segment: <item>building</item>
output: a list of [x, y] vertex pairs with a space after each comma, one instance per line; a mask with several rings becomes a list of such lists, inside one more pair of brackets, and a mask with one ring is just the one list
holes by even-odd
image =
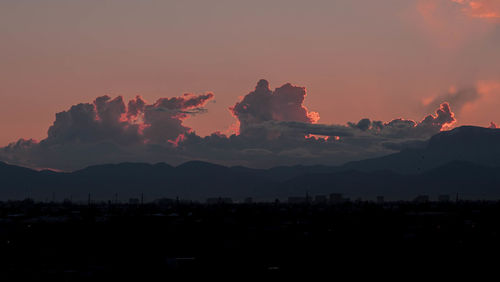
[[382, 204], [386, 201], [385, 200], [384, 196], [377, 196], [376, 200], [378, 204]]
[[429, 202], [429, 196], [427, 195], [418, 195], [413, 201], [413, 202], [418, 203], [425, 203]]
[[288, 203], [293, 204], [301, 204], [308, 203], [308, 197], [289, 197], [288, 199]]
[[161, 206], [166, 206], [171, 205], [176, 202], [175, 201], [175, 200], [168, 198], [160, 198], [162, 199], [158, 199], [154, 201], [157, 204]]
[[208, 198], [206, 201], [207, 204], [232, 204], [233, 202], [232, 198], [226, 197], [220, 197], [216, 198]]
[[438, 201], [441, 202], [450, 202], [450, 195], [448, 195], [442, 194], [444, 195], [439, 195], [438, 197]]
[[315, 196], [314, 202], [318, 204], [324, 204], [328, 202], [328, 199], [326, 195], [319, 195]]
[[342, 203], [347, 201], [347, 199], [343, 198], [343, 195], [339, 193], [333, 193], [329, 195], [329, 199], [330, 203], [335, 204]]

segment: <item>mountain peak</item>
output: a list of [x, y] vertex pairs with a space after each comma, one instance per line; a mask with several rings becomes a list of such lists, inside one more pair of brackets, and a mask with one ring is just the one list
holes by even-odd
[[449, 131], [444, 131], [431, 137], [428, 146], [429, 149], [449, 149], [449, 146], [455, 147], [459, 146], [465, 149], [480, 149], [472, 147], [483, 146], [490, 148], [496, 148], [500, 143], [500, 130], [498, 129], [487, 128], [472, 126], [462, 126]]

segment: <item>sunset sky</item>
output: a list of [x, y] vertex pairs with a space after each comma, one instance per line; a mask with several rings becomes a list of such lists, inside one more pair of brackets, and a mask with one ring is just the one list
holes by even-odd
[[287, 83], [307, 88], [307, 96], [304, 103], [308, 110], [319, 113], [319, 124], [344, 124], [365, 118], [388, 121], [401, 117], [418, 121], [438, 108], [441, 102], [449, 102], [458, 125], [469, 124], [483, 126], [500, 120], [500, 0], [387, 0], [235, 1], [74, 0], [0, 1], [0, 129], [0, 147], [23, 138], [41, 140], [47, 137], [47, 130], [55, 120], [55, 113], [68, 110], [72, 105], [91, 102], [101, 95], [122, 96], [126, 102], [139, 94], [149, 104], [162, 97], [182, 96], [185, 92], [199, 95], [211, 92], [215, 96], [203, 104], [203, 112], [184, 120], [184, 124], [202, 137], [217, 131], [230, 135], [239, 125], [229, 109], [255, 88], [259, 79], [267, 79], [272, 90]]

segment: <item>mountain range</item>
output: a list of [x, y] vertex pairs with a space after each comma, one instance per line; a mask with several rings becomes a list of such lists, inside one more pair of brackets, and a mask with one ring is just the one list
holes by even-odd
[[421, 194], [426, 194], [432, 197], [443, 194], [461, 197], [465, 199], [500, 199], [500, 130], [480, 127], [464, 126], [434, 135], [422, 148], [405, 150], [389, 155], [377, 158], [347, 163], [341, 166], [286, 166], [267, 169], [256, 169], [237, 166], [229, 167], [198, 161], [191, 161], [175, 167], [165, 164], [128, 163], [97, 165], [73, 172], [56, 172], [48, 170], [39, 171], [0, 162], [0, 200], [32, 198], [39, 200], [53, 199], [60, 200], [64, 198], [76, 200], [86, 200], [89, 194], [95, 200], [111, 200], [118, 197], [121, 201], [144, 196], [145, 200], [150, 200], [167, 197], [194, 200], [203, 200], [209, 197], [231, 197], [237, 199], [252, 197], [259, 200], [283, 199], [290, 196], [325, 195], [332, 193], [341, 193], [353, 198], [373, 199], [379, 195], [384, 195], [388, 200], [409, 199]]

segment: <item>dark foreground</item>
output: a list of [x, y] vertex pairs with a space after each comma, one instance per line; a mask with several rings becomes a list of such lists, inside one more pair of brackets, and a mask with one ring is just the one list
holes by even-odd
[[[500, 249], [500, 202], [416, 203], [403, 202], [379, 204], [363, 202], [331, 205], [245, 204], [206, 205], [181, 203], [133, 205], [118, 204], [86, 205], [23, 202], [5, 202], [0, 204], [0, 266], [2, 281], [21, 280], [93, 281], [104, 279], [116, 280], [136, 278], [140, 281], [156, 277], [167, 278], [171, 275], [215, 274], [219, 276], [235, 273], [239, 275], [292, 272], [311, 272], [344, 273], [352, 269], [370, 270], [372, 274], [391, 273], [396, 269], [405, 269], [420, 272], [429, 268], [440, 269], [450, 266], [457, 270], [465, 266], [480, 265], [485, 268], [497, 263]], [[351, 275], [359, 274], [355, 271]]]

